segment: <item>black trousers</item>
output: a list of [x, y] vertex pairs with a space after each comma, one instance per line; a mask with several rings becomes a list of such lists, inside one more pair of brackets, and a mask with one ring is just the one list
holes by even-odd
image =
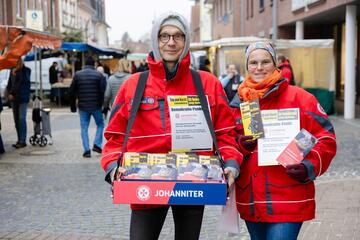
[[[158, 239], [166, 217], [169, 207], [168, 205], [163, 207], [141, 210], [133, 210], [131, 215], [130, 232], [130, 240], [154, 240]], [[174, 205], [170, 207], [172, 208], [173, 216], [175, 227], [175, 240], [197, 240], [199, 237], [203, 218], [204, 206], [196, 206]]]

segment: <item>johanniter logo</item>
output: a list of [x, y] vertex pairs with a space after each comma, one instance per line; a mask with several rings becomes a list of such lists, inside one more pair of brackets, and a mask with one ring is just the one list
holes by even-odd
[[149, 199], [150, 197], [150, 191], [149, 187], [142, 185], [137, 188], [137, 198], [140, 200], [145, 201]]

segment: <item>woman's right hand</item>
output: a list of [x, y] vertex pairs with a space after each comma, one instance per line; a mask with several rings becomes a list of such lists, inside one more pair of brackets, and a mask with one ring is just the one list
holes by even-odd
[[257, 139], [253, 140], [253, 136], [249, 136], [241, 135], [238, 139], [238, 144], [248, 151], [252, 152], [255, 148], [257, 144]]

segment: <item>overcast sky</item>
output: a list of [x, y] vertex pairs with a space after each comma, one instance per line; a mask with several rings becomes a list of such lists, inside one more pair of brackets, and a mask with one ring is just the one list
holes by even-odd
[[191, 7], [194, 3], [194, 1], [188, 0], [105, 0], [106, 14], [106, 22], [112, 27], [108, 30], [109, 38], [109, 43], [112, 44], [116, 40], [120, 40], [124, 32], [128, 32], [131, 39], [138, 40], [147, 33], [150, 33], [153, 19], [164, 12], [171, 10], [180, 13], [190, 21]]

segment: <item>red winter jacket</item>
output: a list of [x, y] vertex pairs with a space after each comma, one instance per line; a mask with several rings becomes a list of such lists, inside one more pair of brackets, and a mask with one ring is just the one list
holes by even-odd
[[[171, 150], [171, 131], [167, 95], [197, 95], [189, 67], [190, 63], [189, 53], [179, 64], [176, 76], [170, 80], [166, 80], [166, 76], [162, 60], [156, 63], [150, 54], [148, 58], [150, 71], [141, 103], [135, 119], [125, 151], [130, 152], [167, 153]], [[216, 77], [209, 73], [200, 70], [199, 72], [205, 93], [208, 97], [214, 129], [216, 133], [218, 144], [226, 165], [239, 166], [242, 160], [242, 155], [239, 151], [235, 138], [236, 134], [235, 129], [235, 122], [227, 103], [226, 97], [222, 88], [221, 84]], [[138, 73], [133, 75], [123, 83], [114, 102], [113, 109], [109, 123], [104, 134], [107, 142], [104, 146], [102, 155], [101, 164], [104, 170], [108, 173], [116, 166], [116, 161], [120, 153], [128, 120], [130, 113], [131, 104], [136, 87], [140, 74]], [[132, 209], [142, 209], [150, 206], [138, 205], [131, 205]], [[197, 154], [210, 155], [214, 155], [214, 152], [202, 152]]]
[[240, 176], [237, 180], [236, 185], [237, 208], [242, 218], [249, 221], [258, 222], [298, 222], [313, 219], [315, 215], [315, 189], [313, 180], [325, 172], [336, 153], [336, 142], [334, 129], [326, 114], [314, 96], [299, 87], [292, 86], [284, 79], [260, 99], [260, 106], [261, 110], [270, 109], [299, 108], [300, 114], [300, 129], [304, 128], [314, 135], [318, 140], [318, 142], [302, 162], [306, 167], [311, 181], [304, 183], [300, 183], [294, 180], [287, 175], [283, 166], [258, 166], [258, 153], [257, 148], [245, 158], [240, 168]]

